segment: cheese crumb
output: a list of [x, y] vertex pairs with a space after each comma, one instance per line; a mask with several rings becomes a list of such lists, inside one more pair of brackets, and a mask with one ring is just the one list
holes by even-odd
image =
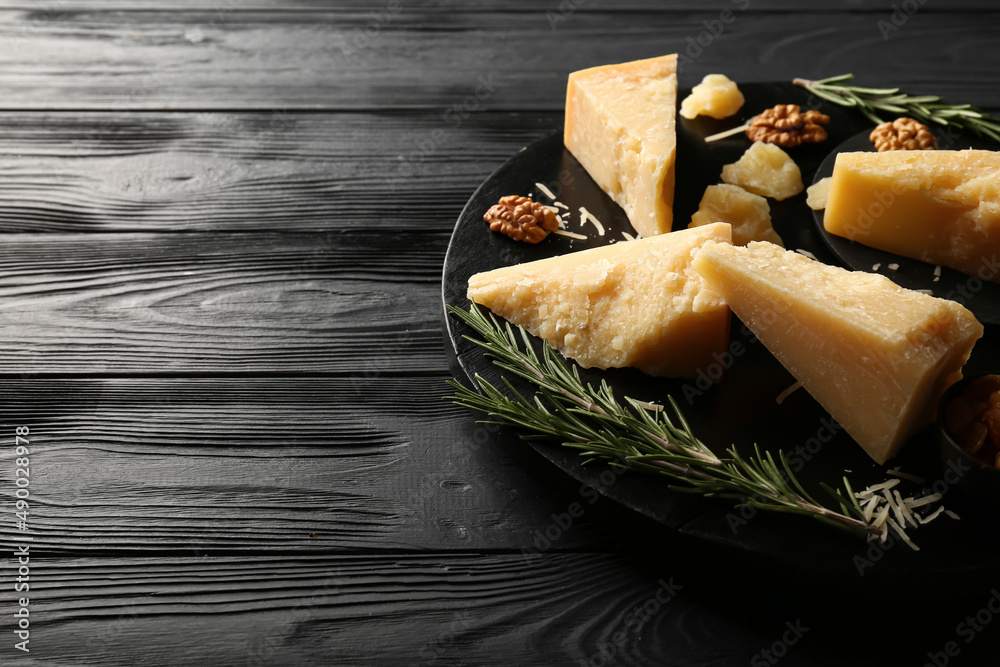
[[799, 248], [800, 249], [796, 249], [796, 252], [805, 256], [813, 260], [817, 260], [817, 257], [811, 252], [807, 250]]
[[890, 270], [895, 271], [899, 269], [899, 264], [897, 263], [891, 263], [887, 266]]

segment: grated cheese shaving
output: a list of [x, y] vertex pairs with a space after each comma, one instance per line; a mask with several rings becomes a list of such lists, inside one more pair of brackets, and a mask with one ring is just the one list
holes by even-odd
[[807, 250], [799, 248], [800, 249], [796, 249], [796, 252], [816, 261], [817, 257], [811, 252]]
[[893, 514], [898, 522], [905, 525], [906, 522], [901, 509], [896, 503], [890, 490], [883, 490], [882, 494], [885, 498], [889, 507], [890, 507]]
[[870, 523], [873, 515], [879, 504], [877, 495], [872, 497], [865, 501], [864, 512], [864, 518], [866, 522]]
[[872, 525], [877, 528], [881, 529], [880, 542], [885, 543], [888, 537], [888, 531], [883, 529], [882, 529], [888, 518], [890, 509], [887, 505], [882, 507], [882, 508], [872, 521]]
[[866, 498], [885, 489], [891, 489], [897, 485], [902, 481], [899, 479], [893, 479], [882, 483], [871, 486], [864, 490], [855, 494], [859, 498]]
[[940, 507], [921, 521], [924, 524], [929, 523], [945, 512], [945, 507]]
[[895, 533], [913, 550], [920, 551], [919, 547], [912, 541], [906, 532], [907, 527], [916, 528], [933, 520], [944, 513], [958, 520], [957, 515], [941, 506], [932, 513], [925, 517], [913, 510], [940, 501], [944, 496], [940, 493], [933, 493], [920, 497], [904, 497], [896, 488], [904, 477], [916, 483], [924, 483], [921, 478], [903, 473], [896, 467], [886, 472], [896, 478], [876, 484], [854, 494], [859, 501], [859, 507], [866, 523], [880, 531], [878, 536], [870, 535], [868, 541], [878, 539], [882, 544], [887, 541], [890, 529]]
[[605, 236], [605, 229], [602, 223], [595, 217], [584, 207], [580, 207], [579, 210], [581, 216], [580, 221], [581, 226], [585, 225], [588, 221], [594, 225], [598, 232], [599, 236]]
[[802, 387], [802, 383], [797, 381], [792, 385], [784, 390], [777, 396], [776, 401], [777, 404], [782, 404], [785, 399], [797, 390]]
[[565, 210], [569, 210], [569, 207], [565, 204], [560, 201], [554, 201], [554, 205], [559, 208], [561, 208]]
[[627, 232], [622, 231], [624, 232], [621, 232], [623, 237], [628, 241], [633, 241], [637, 238], [633, 236]]
[[918, 499], [908, 498], [906, 500], [907, 506], [911, 509], [924, 506], [931, 503], [939, 501], [944, 497], [939, 493], [935, 493]]
[[920, 551], [919, 547], [914, 543], [911, 540], [903, 528], [899, 525], [890, 517], [887, 521], [888, 525], [898, 534], [903, 541], [915, 551]]
[[902, 472], [898, 466], [887, 471], [888, 475], [901, 478], [919, 485], [923, 485], [926, 481], [922, 478], [917, 476]]
[[536, 182], [535, 185], [538, 190], [545, 195], [551, 200], [555, 201], [556, 197], [545, 185], [539, 182]]
[[567, 237], [573, 239], [587, 240], [588, 236], [584, 235], [562, 230], [561, 229], [551, 232], [554, 234]]

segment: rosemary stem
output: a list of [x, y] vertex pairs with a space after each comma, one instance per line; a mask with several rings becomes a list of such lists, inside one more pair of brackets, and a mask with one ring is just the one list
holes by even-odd
[[[479, 335], [466, 337], [481, 347], [493, 362], [534, 384], [539, 390], [532, 399], [522, 395], [505, 379], [507, 394], [476, 374], [475, 379], [479, 392], [453, 380], [449, 384], [458, 391], [450, 400], [531, 433], [531, 437], [549, 439], [579, 450], [588, 462], [598, 460], [626, 469], [665, 474], [682, 484], [679, 488], [710, 496], [741, 498], [762, 509], [809, 515], [859, 535], [881, 535], [883, 531], [862, 520], [859, 507], [845, 504], [839, 492], [825, 487], [838, 498], [840, 510], [818, 504], [794, 477], [783, 456], [776, 457], [755, 447], [752, 456], [744, 456], [729, 448], [727, 457], [719, 457], [697, 439], [674, 399], [667, 397], [679, 423], [672, 422], [662, 407], [628, 398], [623, 403], [615, 398], [610, 387], [603, 382], [599, 390], [581, 380], [577, 370], [550, 348], [545, 348], [539, 357], [522, 328], [523, 350], [508, 324], [506, 334], [496, 317], [472, 306], [468, 312], [449, 306], [449, 312], [462, 320]], [[849, 498], [854, 496], [846, 477], [843, 481]]]
[[661, 468], [686, 477], [704, 480], [705, 481], [718, 481], [718, 478], [704, 472], [694, 469], [689, 466], [683, 466], [660, 460], [651, 460], [647, 462]]
[[950, 126], [1000, 142], [1000, 120], [968, 104], [953, 105], [942, 102], [940, 97], [929, 95], [913, 96], [900, 92], [898, 88], [871, 88], [849, 85], [854, 75], [846, 74], [819, 80], [794, 78], [792, 84], [805, 88], [818, 97], [843, 107], [855, 107], [875, 124], [884, 122], [880, 112], [897, 116], [908, 116], [941, 126]]

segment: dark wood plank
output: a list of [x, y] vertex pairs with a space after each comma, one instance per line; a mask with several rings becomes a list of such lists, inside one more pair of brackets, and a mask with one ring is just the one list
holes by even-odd
[[960, 102], [1000, 107], [1000, 87], [991, 85], [1000, 66], [1000, 51], [994, 48], [1000, 13], [939, 13], [918, 11], [888, 33], [879, 22], [891, 19], [891, 7], [884, 13], [837, 13], [739, 12], [714, 36], [704, 22], [720, 21], [720, 11], [682, 12], [575, 12], [553, 29], [543, 10], [517, 15], [453, 11], [407, 11], [363, 33], [372, 16], [367, 12], [233, 12], [214, 24], [206, 13], [94, 11], [57, 13], [38, 22], [23, 12], [5, 12], [0, 38], [11, 46], [0, 53], [0, 87], [5, 91], [0, 108], [101, 109], [132, 111], [142, 109], [347, 109], [432, 107], [446, 109], [559, 110], [563, 105], [566, 73], [583, 67], [677, 51], [686, 55], [681, 85], [691, 85], [707, 72], [722, 71], [739, 80], [786, 80], [855, 71], [868, 84], [895, 84], [917, 93], [938, 93]]
[[[894, 10], [882, 0], [827, 0], [822, 3], [806, 3], [801, 0], [754, 0], [748, 7], [748, 0], [672, 0], [668, 5], [661, 0], [574, 0], [565, 2], [554, 0], [542, 4], [528, 0], [493, 0], [489, 2], [468, 0], [389, 0], [374, 4], [358, 0], [330, 2], [326, 0], [217, 0], [208, 3], [197, 0], [175, 0], [167, 7], [157, 0], [51, 0], [38, 6], [19, 0], [0, 0], [0, 9], [31, 11], [37, 20], [60, 12], [113, 10], [118, 11], [166, 10], [191, 14], [214, 14], [220, 22], [230, 13], [253, 12], [264, 10], [280, 10], [284, 12], [340, 12], [344, 10], [394, 14], [417, 10], [507, 12], [534, 12], [539, 10], [556, 14], [563, 12], [603, 12], [720, 10], [744, 7], [748, 10], [799, 12], [862, 11], [890, 13]], [[921, 11], [935, 12], [988, 11], [996, 8], [991, 0], [953, 0], [945, 6], [937, 3], [923, 4]]]
[[440, 233], [330, 233], [324, 234], [207, 234], [7, 235], [0, 256], [0, 359], [3, 374], [35, 374], [320, 373], [355, 374], [373, 363], [397, 373], [441, 372], [446, 366], [440, 329], [440, 271], [448, 236]]
[[882, 610], [803, 595], [775, 599], [764, 589], [726, 581], [718, 585], [687, 576], [674, 560], [608, 554], [482, 555], [431, 554], [340, 557], [31, 560], [30, 655], [13, 649], [13, 592], [2, 593], [7, 610], [1, 625], [11, 642], [0, 649], [5, 665], [101, 664], [158, 666], [203, 664], [278, 665], [489, 665], [498, 663], [517, 665], [670, 665], [683, 666], [768, 664], [824, 666], [921, 665], [952, 640], [961, 651], [960, 665], [993, 665], [1000, 635], [996, 623], [985, 625], [969, 642], [967, 633], [957, 634], [956, 626], [985, 608], [995, 594], [986, 585], [979, 597], [945, 603], [903, 599], [884, 602]]
[[[37, 554], [119, 550], [177, 553], [192, 556], [221, 551], [278, 552], [429, 550], [569, 550], [602, 545], [593, 522], [597, 494], [582, 491], [559, 471], [524, 451], [505, 451], [494, 437], [495, 429], [475, 424], [473, 414], [442, 399], [451, 392], [443, 376], [420, 379], [382, 376], [389, 368], [373, 367], [348, 379], [272, 379], [1, 380], [0, 430], [11, 434], [17, 426], [29, 426], [30, 502], [28, 523]], [[0, 505], [14, 507], [13, 447], [2, 447], [0, 458], [8, 464], [0, 473]], [[0, 523], [0, 548], [9, 551], [21, 535], [12, 520]], [[561, 528], [552, 515], [565, 515], [572, 502], [584, 509]]]
[[471, 193], [499, 165], [525, 145], [561, 127], [562, 113], [477, 113], [456, 125], [440, 112], [367, 113], [120, 113], [0, 112], [0, 171], [0, 232], [87, 231], [326, 231], [330, 229], [449, 230]]

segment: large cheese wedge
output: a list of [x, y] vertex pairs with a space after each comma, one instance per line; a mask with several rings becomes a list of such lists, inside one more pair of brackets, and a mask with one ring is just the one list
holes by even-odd
[[565, 113], [564, 144], [605, 192], [624, 209], [633, 227], [644, 237], [671, 231], [676, 143], [675, 115], [677, 91], [676, 54], [655, 58], [592, 68], [571, 73], [568, 82]]
[[542, 338], [584, 367], [634, 367], [654, 376], [692, 377], [725, 353], [728, 344], [730, 312], [717, 293], [710, 289], [691, 266], [694, 254], [707, 241], [730, 242], [730, 225], [720, 223], [577, 252], [473, 275], [469, 282], [468, 298]]
[[1000, 153], [980, 150], [927, 150], [923, 151], [902, 151], [842, 153], [837, 156], [824, 218], [824, 226], [828, 232], [892, 253], [952, 268], [988, 281], [1000, 282]]
[[908, 438], [933, 419], [937, 403], [946, 388], [961, 378], [961, 369], [984, 328], [969, 311], [957, 303], [898, 287], [884, 276], [829, 266], [766, 242], [754, 242], [745, 247], [707, 243], [694, 260], [695, 269], [722, 295], [734, 312], [798, 381], [844, 428], [878, 464], [894, 456]]

